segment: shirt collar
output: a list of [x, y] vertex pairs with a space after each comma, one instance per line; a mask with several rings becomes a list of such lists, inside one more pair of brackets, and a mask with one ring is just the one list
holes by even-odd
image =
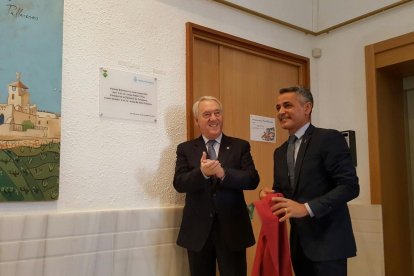
[[302, 138], [308, 128], [310, 124], [310, 122], [307, 123], [303, 126], [294, 134], [297, 138], [299, 141]]
[[[223, 134], [222, 133], [215, 139], [214, 140], [219, 144], [221, 144], [222, 136]], [[206, 145], [207, 143], [210, 139], [206, 138], [203, 134], [202, 137], [204, 141]]]

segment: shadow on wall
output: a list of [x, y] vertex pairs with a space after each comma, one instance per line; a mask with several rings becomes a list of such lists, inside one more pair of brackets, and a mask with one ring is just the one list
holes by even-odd
[[185, 110], [184, 106], [172, 106], [166, 109], [166, 112], [164, 116], [165, 128], [169, 141], [168, 147], [161, 152], [159, 159], [160, 160], [158, 169], [150, 172], [145, 169], [139, 169], [136, 176], [142, 186], [142, 192], [145, 193], [145, 199], [161, 206], [182, 205], [184, 204], [185, 195], [176, 192], [173, 186], [173, 179], [175, 167], [176, 155], [176, 149], [177, 145], [185, 140], [185, 129], [186, 125]]

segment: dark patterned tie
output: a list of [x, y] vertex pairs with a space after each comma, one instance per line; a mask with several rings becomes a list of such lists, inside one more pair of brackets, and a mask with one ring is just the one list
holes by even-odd
[[294, 188], [295, 182], [295, 142], [297, 139], [298, 138], [294, 135], [290, 135], [292, 136], [289, 136], [287, 152], [287, 158], [288, 172], [290, 184], [292, 188]]
[[209, 140], [207, 143], [207, 152], [210, 160], [215, 160], [217, 159], [217, 155], [214, 149], [214, 146], [216, 142], [216, 140]]

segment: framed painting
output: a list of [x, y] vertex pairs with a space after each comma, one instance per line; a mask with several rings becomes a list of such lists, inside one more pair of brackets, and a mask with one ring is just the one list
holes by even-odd
[[46, 201], [59, 199], [59, 176], [60, 154], [61, 122], [62, 46], [63, 22], [63, 0], [1, 0], [0, 5], [0, 121], [0, 202], [19, 201]]

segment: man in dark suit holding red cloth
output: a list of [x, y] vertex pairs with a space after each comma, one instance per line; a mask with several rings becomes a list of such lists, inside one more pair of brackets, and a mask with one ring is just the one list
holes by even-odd
[[226, 136], [222, 133], [223, 119], [222, 105], [218, 99], [208, 96], [203, 96], [193, 105], [193, 112], [196, 123], [202, 134], [199, 138], [179, 144], [177, 148], [177, 155], [176, 166], [173, 185], [179, 193], [186, 193], [185, 203], [180, 231], [177, 240], [177, 244], [187, 249], [191, 276], [216, 276], [216, 259], [221, 276], [247, 276], [246, 248], [252, 246], [255, 242], [251, 224], [242, 190], [252, 190], [256, 188], [259, 182], [259, 176], [255, 168], [248, 142], [240, 139]]
[[265, 188], [260, 193], [261, 198], [272, 192], [284, 193], [285, 198], [279, 197], [272, 198], [275, 203], [272, 208], [274, 215], [279, 216], [281, 221], [290, 220], [291, 227], [290, 242], [292, 262], [296, 276], [347, 276], [347, 258], [351, 257], [356, 255], [356, 247], [347, 202], [358, 196], [359, 192], [358, 180], [347, 143], [341, 133], [335, 130], [318, 128], [311, 124], [311, 114], [313, 106], [313, 96], [309, 90], [298, 87], [282, 88], [276, 104], [277, 116], [282, 128], [288, 130], [291, 143], [286, 142], [274, 151], [274, 182], [272, 190]]

